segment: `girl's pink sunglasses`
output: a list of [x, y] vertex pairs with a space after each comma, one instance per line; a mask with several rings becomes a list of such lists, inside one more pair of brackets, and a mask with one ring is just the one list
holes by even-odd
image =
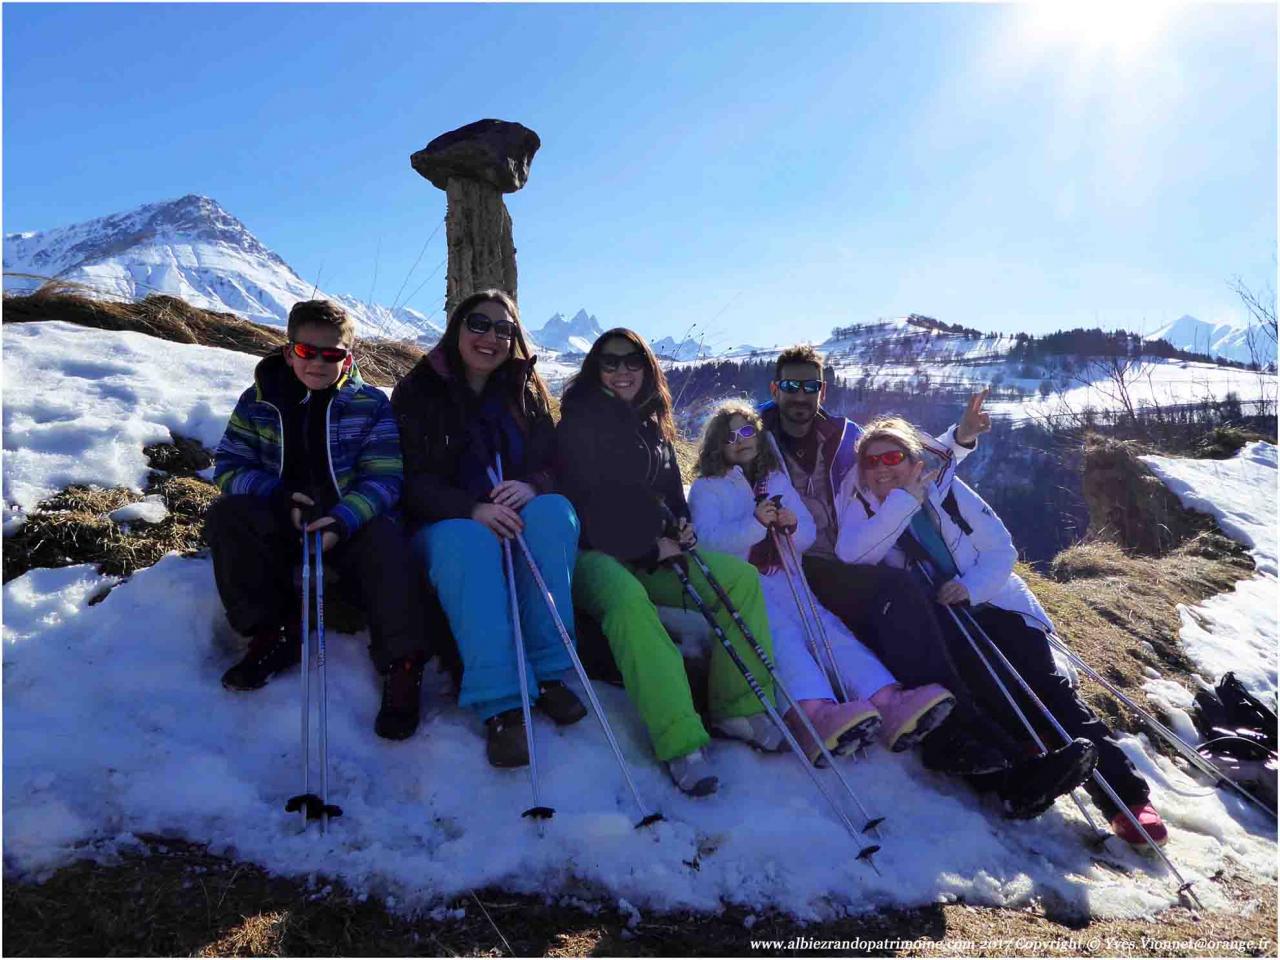
[[886, 466], [896, 466], [902, 463], [906, 457], [906, 453], [901, 450], [892, 450], [878, 454], [863, 456], [863, 462], [864, 466], [870, 468], [874, 467], [882, 463]]

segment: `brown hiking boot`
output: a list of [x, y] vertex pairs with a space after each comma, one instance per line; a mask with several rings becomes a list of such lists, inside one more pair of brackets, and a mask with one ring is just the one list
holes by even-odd
[[393, 740], [403, 740], [413, 735], [419, 725], [423, 663], [414, 657], [395, 661], [385, 674], [381, 705], [375, 721], [375, 731], [378, 736]]
[[223, 674], [221, 681], [224, 688], [235, 691], [248, 691], [262, 688], [272, 676], [298, 663], [301, 659], [300, 634], [295, 630], [285, 630], [278, 626], [258, 631], [252, 636], [246, 655]]
[[588, 710], [573, 691], [560, 681], [544, 681], [539, 684], [539, 696], [535, 704], [544, 713], [558, 725], [570, 725], [577, 722], [586, 716]]
[[522, 710], [516, 707], [488, 718], [485, 722], [487, 730], [487, 756], [491, 765], [502, 768], [511, 768], [529, 765], [528, 748]]

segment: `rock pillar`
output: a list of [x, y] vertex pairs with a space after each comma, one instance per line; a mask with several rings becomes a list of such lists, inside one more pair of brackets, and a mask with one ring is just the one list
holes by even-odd
[[536, 133], [518, 123], [489, 119], [477, 121], [437, 137], [410, 157], [412, 168], [447, 195], [446, 230], [448, 257], [445, 318], [464, 297], [477, 289], [496, 287], [517, 298], [516, 250], [513, 242], [512, 221], [501, 195], [517, 191], [527, 182], [530, 164], [541, 143]]

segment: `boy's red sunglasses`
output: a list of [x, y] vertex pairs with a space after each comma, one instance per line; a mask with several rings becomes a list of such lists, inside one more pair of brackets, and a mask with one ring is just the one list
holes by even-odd
[[350, 352], [346, 349], [339, 347], [319, 347], [299, 341], [290, 341], [289, 347], [295, 357], [306, 360], [311, 360], [318, 357], [323, 361], [329, 363], [336, 363], [345, 360]]
[[867, 467], [874, 467], [881, 463], [887, 466], [896, 466], [902, 463], [908, 454], [901, 450], [891, 450], [879, 454], [867, 455], [862, 458], [863, 465]]

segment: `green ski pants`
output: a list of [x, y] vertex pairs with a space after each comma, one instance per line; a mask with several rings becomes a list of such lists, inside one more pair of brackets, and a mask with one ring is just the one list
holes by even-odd
[[[580, 551], [573, 579], [574, 604], [600, 623], [623, 678], [626, 690], [647, 728], [657, 758], [663, 762], [684, 755], [706, 744], [710, 738], [695, 711], [682, 655], [659, 620], [655, 605], [692, 607], [674, 571], [662, 566], [652, 573], [627, 565], [600, 551]], [[773, 647], [757, 570], [747, 562], [717, 552], [699, 551], [762, 647], [773, 657]], [[764, 709], [719, 641], [713, 638], [710, 644], [708, 699], [710, 715], [715, 719], [754, 715]], [[690, 581], [772, 702], [774, 684], [696, 566], [690, 563]]]

